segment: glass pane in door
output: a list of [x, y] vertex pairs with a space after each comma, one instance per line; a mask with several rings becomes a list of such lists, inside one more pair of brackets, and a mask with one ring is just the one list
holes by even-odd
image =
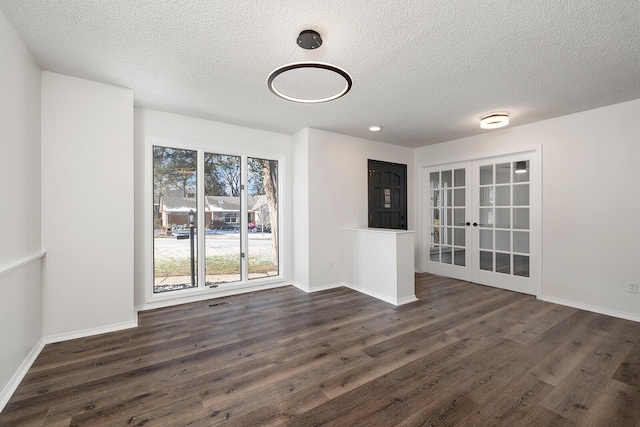
[[520, 255], [513, 255], [514, 271], [514, 275], [519, 276], [525, 277], [529, 277], [530, 273], [529, 268], [529, 257]]
[[153, 181], [154, 219], [153, 258], [154, 280], [153, 292], [157, 293], [197, 287], [197, 220], [197, 172], [197, 151], [178, 149], [167, 147], [153, 146]]
[[495, 186], [495, 206], [510, 206], [510, 196], [511, 186], [507, 185]]
[[205, 217], [205, 252], [206, 260], [205, 267], [206, 285], [241, 281], [241, 240], [240, 217], [241, 212], [240, 183], [240, 157], [220, 154], [204, 153]]
[[518, 185], [513, 185], [513, 206], [529, 206], [529, 184], [522, 184]]
[[503, 230], [496, 230], [496, 250], [501, 251], [505, 251], [509, 252], [511, 249], [511, 245], [510, 232]]
[[[440, 262], [440, 249], [439, 245], [440, 241], [440, 226], [441, 222], [440, 217], [440, 207], [443, 205], [442, 196], [449, 197], [451, 190], [443, 191], [441, 189], [440, 172], [432, 172], [429, 176], [430, 213], [429, 238], [429, 260], [433, 262]], [[446, 201], [444, 205], [448, 204]]]
[[502, 163], [495, 165], [496, 176], [495, 183], [500, 184], [511, 183], [510, 167], [510, 163]]
[[479, 185], [489, 185], [493, 184], [493, 165], [488, 165], [484, 166], [480, 166], [480, 180]]
[[454, 186], [457, 187], [465, 187], [466, 183], [466, 170], [464, 169], [455, 169], [454, 172]]
[[452, 176], [452, 171], [450, 170], [443, 170], [441, 173], [441, 184], [442, 188], [451, 188], [453, 183]]
[[248, 186], [247, 197], [248, 245], [247, 249], [248, 271], [248, 279], [254, 279], [279, 275], [279, 212], [278, 189], [278, 160], [248, 158]]
[[453, 260], [453, 250], [451, 246], [442, 246], [441, 249], [441, 262], [445, 264], [451, 264]]
[[511, 213], [511, 209], [507, 207], [508, 208], [497, 208], [495, 211], [496, 216], [495, 220], [496, 228], [511, 229], [511, 221], [510, 217]]
[[482, 270], [489, 271], [493, 271], [493, 252], [487, 251], [479, 251], [479, 268]]
[[526, 160], [513, 162], [513, 182], [516, 183], [529, 182], [530, 178], [530, 163], [527, 159]]
[[479, 238], [477, 260], [480, 270], [490, 271], [510, 275], [529, 277], [529, 246], [530, 208], [529, 161], [515, 161], [479, 166], [478, 211], [480, 222]]
[[429, 177], [430, 220], [428, 233], [429, 251], [429, 261], [459, 266], [465, 266], [466, 234], [465, 236], [467, 200], [466, 185], [467, 180], [465, 167], [456, 169], [446, 169], [436, 172], [430, 172]]
[[496, 252], [496, 272], [510, 274], [511, 272], [510, 258], [510, 254], [506, 253], [502, 253]]
[[513, 247], [514, 247], [513, 251], [518, 253], [529, 254], [529, 232], [515, 231], [513, 233]]
[[453, 244], [452, 251], [451, 260], [454, 265], [461, 266], [465, 266], [465, 258], [464, 260], [466, 245], [466, 212], [467, 208], [466, 203], [466, 169], [463, 168], [453, 169], [454, 183], [454, 202], [455, 208], [453, 226], [451, 229], [449, 244]]

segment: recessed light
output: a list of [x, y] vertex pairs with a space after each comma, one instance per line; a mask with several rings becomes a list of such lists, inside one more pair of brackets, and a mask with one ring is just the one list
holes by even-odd
[[504, 113], [493, 113], [488, 115], [481, 118], [480, 121], [480, 127], [484, 129], [493, 129], [503, 127], [509, 124], [509, 118], [508, 114]]
[[382, 130], [382, 126], [378, 125], [373, 125], [368, 128], [368, 129], [373, 132], [378, 132]]

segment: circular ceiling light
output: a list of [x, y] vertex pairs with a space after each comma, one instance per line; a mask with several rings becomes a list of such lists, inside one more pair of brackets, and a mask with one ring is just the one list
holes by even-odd
[[508, 114], [504, 113], [492, 113], [492, 114], [485, 116], [480, 119], [480, 127], [484, 129], [493, 129], [503, 127], [509, 124], [509, 118]]
[[[308, 104], [328, 102], [344, 96], [352, 88], [352, 78], [346, 71], [334, 65], [321, 62], [306, 61], [287, 64], [277, 68], [270, 73], [267, 79], [267, 85], [270, 91], [279, 97], [289, 101]], [[317, 49], [323, 44], [320, 34], [312, 30], [303, 30], [297, 38], [297, 45], [306, 50]], [[320, 94], [316, 92], [323, 79], [333, 87], [328, 92]], [[284, 80], [286, 89], [276, 87], [275, 82], [278, 77]], [[291, 88], [300, 89], [301, 86], [308, 88], [314, 93], [299, 94], [303, 92]], [[315, 73], [295, 73], [296, 70], [311, 70]], [[323, 76], [329, 75], [328, 78], [317, 75], [317, 71], [322, 72]], [[285, 74], [294, 77], [287, 79], [283, 78]], [[287, 87], [287, 83], [296, 82], [298, 83]], [[336, 78], [339, 83], [335, 86]]]
[[[345, 70], [330, 64], [318, 62], [298, 62], [284, 65], [276, 69], [270, 73], [267, 79], [267, 84], [270, 91], [281, 98], [294, 102], [303, 103], [319, 103], [331, 101], [339, 98], [345, 95], [352, 88], [352, 78]], [[344, 79], [344, 84], [343, 88], [334, 94], [325, 97], [307, 98], [299, 97], [285, 93], [279, 90], [274, 86], [274, 82], [277, 77], [288, 72], [301, 69], [308, 69], [325, 70], [334, 73]]]
[[382, 126], [378, 125], [373, 125], [368, 128], [368, 129], [373, 132], [378, 132], [382, 130]]

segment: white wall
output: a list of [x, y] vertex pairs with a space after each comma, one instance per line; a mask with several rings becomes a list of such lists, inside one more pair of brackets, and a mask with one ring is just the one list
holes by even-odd
[[133, 299], [134, 287], [133, 251], [134, 247], [133, 206], [133, 94], [131, 90], [93, 82], [49, 72], [42, 72], [42, 210], [44, 214], [42, 220], [43, 246], [47, 253], [44, 265], [43, 320], [44, 334], [53, 340], [133, 326], [135, 322]]
[[[2, 227], [2, 242], [0, 249], [0, 346], [0, 411], [17, 385], [16, 376], [42, 338], [41, 274], [40, 259], [36, 257], [32, 262], [22, 263], [41, 252], [40, 203], [40, 69], [14, 30], [0, 10], [0, 142], [2, 150], [0, 157], [0, 198], [2, 205], [0, 212], [0, 223]], [[17, 267], [8, 272], [10, 266]]]
[[491, 132], [482, 135], [416, 149], [416, 166], [433, 164], [485, 156], [542, 144], [543, 193], [542, 298], [624, 317], [640, 320], [640, 295], [627, 293], [627, 281], [640, 281], [639, 247], [640, 235], [637, 219], [640, 208], [640, 100], [628, 102], [522, 126]]
[[368, 159], [407, 164], [408, 186], [408, 229], [414, 229], [414, 174], [413, 149], [389, 145], [369, 140], [313, 129], [308, 129], [308, 205], [309, 286], [311, 290], [342, 283], [344, 279], [342, 247], [342, 229], [346, 227], [367, 227], [368, 197]]
[[[289, 195], [293, 175], [285, 169], [291, 164], [292, 148], [291, 137], [287, 135], [169, 113], [149, 109], [135, 108], [135, 216], [136, 220], [135, 279], [136, 285], [135, 302], [138, 307], [145, 304], [145, 286], [149, 285], [147, 256], [145, 250], [150, 250], [150, 245], [146, 242], [145, 227], [149, 227], [144, 218], [145, 204], [145, 137], [150, 136], [207, 145], [215, 152], [216, 148], [223, 151], [246, 152], [256, 155], [260, 153], [285, 156], [285, 163], [280, 170], [286, 180], [283, 194], [280, 218], [283, 224], [281, 238], [285, 244], [284, 249], [291, 248], [291, 234], [286, 231], [291, 229], [291, 220], [292, 199]], [[284, 253], [285, 279], [291, 277], [291, 251]]]
[[298, 287], [306, 291], [310, 290], [309, 273], [309, 235], [310, 229], [309, 214], [309, 130], [308, 128], [299, 132], [293, 136], [293, 161], [292, 170], [294, 178], [293, 183], [293, 275], [293, 282]]

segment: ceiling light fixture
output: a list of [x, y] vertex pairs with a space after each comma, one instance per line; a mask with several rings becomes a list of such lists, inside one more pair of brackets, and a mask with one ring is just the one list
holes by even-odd
[[368, 128], [371, 132], [378, 132], [382, 130], [382, 126], [378, 125], [373, 125]]
[[[350, 91], [352, 84], [352, 78], [346, 71], [334, 65], [321, 62], [305, 61], [286, 64], [277, 68], [269, 74], [267, 81], [267, 85], [270, 91], [279, 97], [289, 101], [308, 104], [328, 102], [340, 98]], [[289, 72], [304, 69], [325, 70], [334, 73], [344, 79], [344, 87], [336, 93], [332, 95], [323, 97], [303, 97], [287, 94], [275, 87], [274, 82], [277, 77]], [[318, 32], [311, 30], [304, 30], [299, 35], [297, 39], [298, 46], [304, 49], [310, 50], [319, 48], [322, 44], [322, 40]], [[318, 82], [309, 82], [309, 86]]]
[[519, 161], [515, 162], [515, 172], [516, 174], [520, 174], [527, 173], [527, 162], [525, 161]]
[[509, 124], [509, 118], [508, 114], [504, 113], [493, 113], [488, 115], [481, 118], [480, 121], [480, 127], [484, 129], [493, 129], [503, 127]]

